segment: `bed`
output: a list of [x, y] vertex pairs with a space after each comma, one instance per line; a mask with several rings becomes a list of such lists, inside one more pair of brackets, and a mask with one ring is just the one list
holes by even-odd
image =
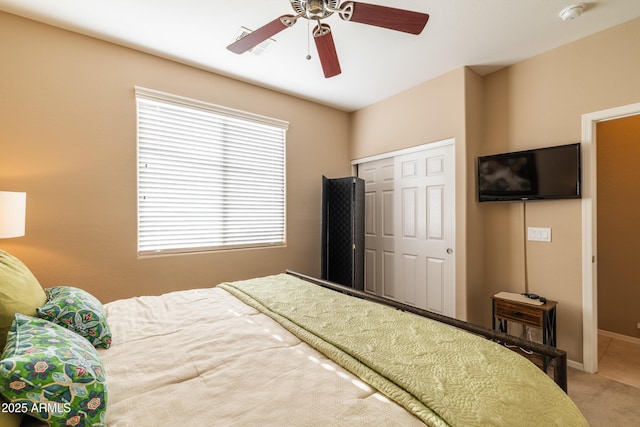
[[[77, 425], [107, 425], [112, 427], [193, 425], [204, 426], [370, 426], [377, 425], [400, 426], [584, 426], [589, 425], [561, 387], [533, 363], [495, 341], [501, 334], [486, 339], [477, 329], [471, 332], [401, 309], [366, 300], [363, 295], [348, 295], [349, 289], [289, 272], [271, 276], [222, 284], [215, 287], [119, 300], [104, 305], [104, 313], [109, 331], [109, 343], [96, 351], [101, 370], [84, 362], [83, 369], [103, 373], [104, 395], [92, 394], [94, 390], [84, 392], [86, 402], [101, 403], [100, 416], [81, 418], [91, 405], [82, 403], [83, 412], [75, 412]], [[67, 408], [61, 408], [62, 416], [48, 419], [49, 425], [68, 425]], [[29, 417], [22, 424], [41, 425]], [[547, 354], [552, 365], [557, 362], [552, 354]]]

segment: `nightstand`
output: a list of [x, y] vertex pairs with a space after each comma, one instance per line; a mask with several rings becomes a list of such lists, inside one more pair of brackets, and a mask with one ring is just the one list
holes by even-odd
[[493, 312], [492, 325], [493, 329], [506, 333], [509, 320], [526, 326], [530, 326], [540, 328], [542, 332], [543, 343], [551, 346], [556, 347], [556, 310], [557, 302], [548, 300], [543, 304], [539, 304], [539, 300], [532, 300], [519, 294], [514, 294], [502, 292], [492, 297]]

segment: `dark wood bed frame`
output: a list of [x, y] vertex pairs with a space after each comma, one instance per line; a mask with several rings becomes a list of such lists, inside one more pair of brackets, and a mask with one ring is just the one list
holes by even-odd
[[567, 393], [567, 356], [565, 351], [543, 344], [527, 340], [481, 326], [411, 306], [364, 292], [345, 286], [292, 271], [286, 269], [286, 273], [326, 288], [360, 298], [389, 306], [462, 329], [505, 346], [519, 353], [529, 359], [547, 373], [548, 366], [553, 367], [553, 380]]

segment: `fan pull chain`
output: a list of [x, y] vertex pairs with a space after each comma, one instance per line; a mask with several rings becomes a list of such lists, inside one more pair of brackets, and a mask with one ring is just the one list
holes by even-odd
[[307, 24], [308, 28], [307, 33], [307, 52], [306, 59], [309, 60], [311, 59], [310, 50], [310, 22], [311, 21], [307, 20]]

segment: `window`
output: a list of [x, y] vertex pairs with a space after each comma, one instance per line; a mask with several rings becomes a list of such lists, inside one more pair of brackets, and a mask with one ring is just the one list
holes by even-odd
[[193, 252], [224, 249], [281, 245], [285, 244], [285, 137], [289, 123], [197, 101], [136, 87], [138, 142], [138, 250], [140, 255]]

